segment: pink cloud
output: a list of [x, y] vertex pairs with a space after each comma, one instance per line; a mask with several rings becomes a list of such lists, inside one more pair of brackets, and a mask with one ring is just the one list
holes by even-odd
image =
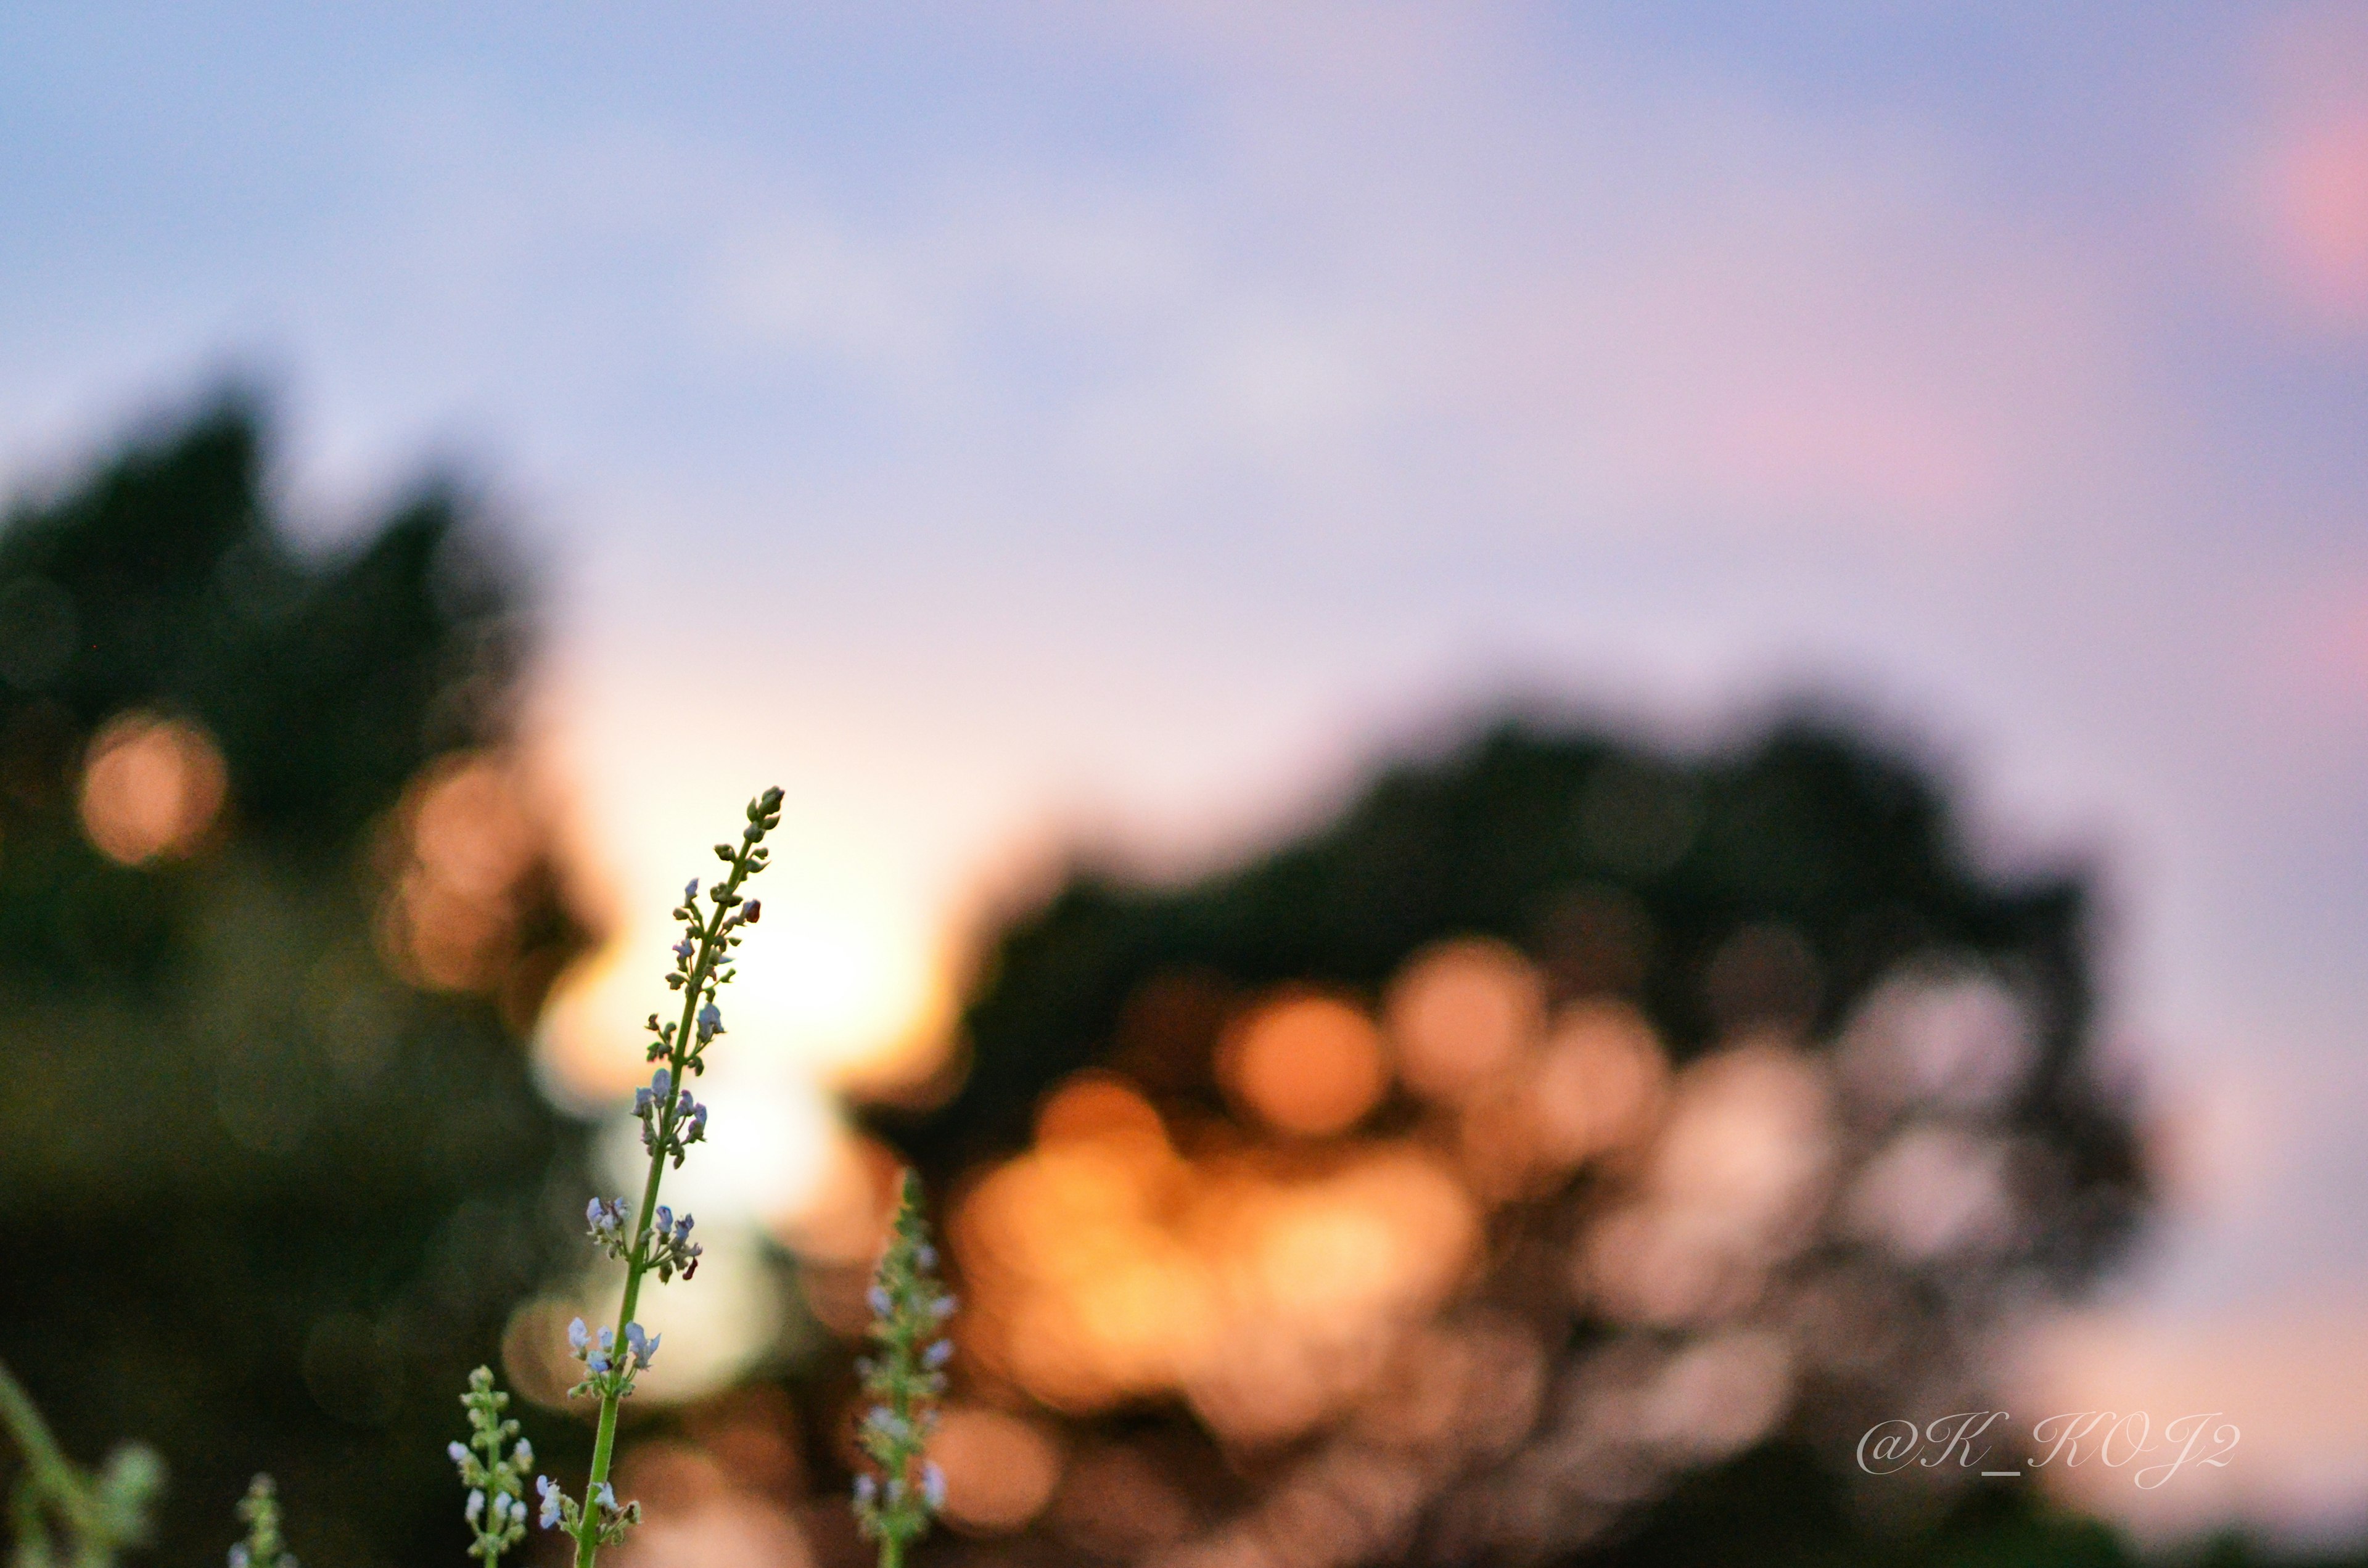
[[2255, 194], [2270, 275], [2287, 302], [2316, 323], [2346, 330], [2368, 329], [2368, 30], [2352, 13], [2321, 12], [2291, 24], [2271, 35], [2267, 69], [2269, 105], [2264, 143], [2257, 164]]
[[2265, 176], [2277, 266], [2283, 282], [2300, 304], [2326, 320], [2348, 327], [2368, 326], [2368, 102], [2294, 127], [2272, 151]]

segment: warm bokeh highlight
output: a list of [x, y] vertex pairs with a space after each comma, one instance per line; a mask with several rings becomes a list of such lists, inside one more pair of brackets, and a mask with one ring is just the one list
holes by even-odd
[[228, 781], [226, 766], [216, 744], [199, 725], [179, 719], [133, 711], [113, 719], [91, 739], [80, 785], [80, 819], [93, 844], [114, 861], [127, 865], [185, 856], [196, 847], [223, 806]]

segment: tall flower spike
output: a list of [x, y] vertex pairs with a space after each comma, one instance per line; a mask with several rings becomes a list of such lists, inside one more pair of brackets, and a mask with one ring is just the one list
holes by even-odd
[[907, 1171], [891, 1238], [867, 1297], [874, 1316], [869, 1332], [881, 1349], [864, 1364], [864, 1390], [873, 1402], [859, 1426], [859, 1441], [871, 1466], [857, 1477], [852, 1508], [865, 1535], [878, 1542], [881, 1568], [901, 1568], [907, 1549], [921, 1538], [944, 1503], [945, 1477], [924, 1455], [936, 1419], [935, 1403], [947, 1383], [941, 1369], [953, 1354], [951, 1341], [940, 1336], [954, 1304], [934, 1278], [936, 1257], [921, 1211], [922, 1190], [917, 1176]]
[[[699, 879], [688, 881], [673, 916], [682, 924], [665, 983], [683, 996], [676, 1021], [648, 1020], [651, 1080], [633, 1098], [649, 1165], [639, 1203], [595, 1199], [585, 1211], [592, 1241], [626, 1265], [615, 1326], [590, 1330], [580, 1317], [568, 1327], [568, 1346], [587, 1372], [570, 1393], [598, 1399], [599, 1407], [591, 1464], [580, 1504], [551, 1477], [534, 1477], [539, 1523], [574, 1538], [575, 1568], [592, 1568], [599, 1547], [618, 1543], [640, 1518], [639, 1504], [617, 1501], [610, 1481], [620, 1403], [657, 1354], [660, 1336], [645, 1333], [635, 1315], [641, 1290], [652, 1271], [665, 1283], [694, 1275], [701, 1247], [689, 1240], [693, 1221], [658, 1203], [664, 1172], [683, 1163], [689, 1147], [703, 1140], [709, 1111], [688, 1093], [689, 1081], [705, 1069], [701, 1054], [723, 1032], [718, 991], [734, 977], [733, 951], [742, 940], [738, 928], [755, 922], [758, 906], [740, 891], [768, 861], [764, 837], [780, 824], [782, 792], [777, 786], [748, 802], [740, 844], [715, 846], [728, 870], [708, 888], [703, 910]], [[490, 1563], [524, 1536], [531, 1452], [522, 1442], [505, 1458], [501, 1434], [515, 1435], [516, 1423], [500, 1421], [494, 1404], [495, 1439], [453, 1446], [453, 1460], [472, 1499], [463, 1513], [480, 1539], [472, 1552]], [[469, 1397], [507, 1402], [482, 1369]]]
[[462, 1514], [474, 1538], [468, 1552], [491, 1568], [502, 1555], [518, 1545], [526, 1534], [526, 1493], [535, 1459], [530, 1446], [519, 1434], [519, 1422], [505, 1416], [509, 1396], [496, 1389], [490, 1369], [482, 1366], [471, 1374], [469, 1392], [461, 1397], [472, 1429], [470, 1440], [447, 1446], [462, 1485], [469, 1489]]

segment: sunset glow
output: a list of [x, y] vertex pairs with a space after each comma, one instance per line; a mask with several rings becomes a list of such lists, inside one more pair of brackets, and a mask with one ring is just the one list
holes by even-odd
[[[0, 882], [76, 904], [19, 923], [31, 1085], [108, 1112], [29, 1118], [90, 1182], [201, 1160], [138, 1118], [182, 1110], [224, 1162], [325, 1161], [400, 1103], [426, 1020], [498, 1046], [517, 1098], [609, 1188], [628, 1189], [678, 900], [753, 791], [778, 784], [784, 812], [710, 1074], [714, 1131], [676, 1191], [718, 1238], [644, 1405], [670, 1408], [649, 1472], [683, 1501], [647, 1559], [840, 1568], [833, 1391], [732, 1418], [795, 1451], [755, 1493], [696, 1426], [744, 1376], [791, 1381], [852, 1358], [898, 1172], [915, 1165], [959, 1289], [947, 1560], [1066, 1550], [1158, 1568], [1340, 1568], [1353, 1561], [1569, 1559], [1687, 1465], [1734, 1453], [1877, 1363], [1938, 1401], [2010, 1364], [2029, 1402], [2249, 1403], [2262, 1457], [2162, 1502], [2046, 1483], [2147, 1529], [2361, 1540], [2368, 1515], [2367, 1343], [2358, 1215], [2368, 1194], [2368, 26], [2356, 1], [2117, 7], [1416, 5], [624, 8], [149, 6], [1, 6], [0, 449], [21, 557], [0, 586]], [[2099, 1304], [1944, 1357], [1922, 1286], [2063, 1267]], [[1433, 821], [1429, 790], [1463, 749], [1532, 729], [1577, 734], [1566, 785], [1521, 775]], [[1805, 713], [1873, 748], [1759, 798], [1713, 765]], [[146, 442], [217, 403], [254, 435], [148, 522]], [[401, 1306], [324, 1305], [365, 1394], [438, 1300], [439, 1261]], [[525, 1398], [559, 1404], [547, 1337], [592, 1284], [537, 1276], [502, 1349]], [[74, 1075], [145, 1007], [194, 1040], [128, 1092]], [[1972, 891], [1827, 815], [1861, 785]], [[442, 539], [375, 588], [381, 524], [419, 498]], [[141, 968], [121, 1017], [59, 1001], [111, 964]], [[2037, 936], [1999, 913], [2029, 889], [2051, 900]], [[1137, 1430], [1164, 1423], [1196, 1444], [1202, 1474]], [[377, 1410], [313, 1377], [323, 1421]], [[2032, 1213], [2060, 1199], [2079, 1244], [2055, 1245]], [[472, 1258], [472, 1218], [431, 1244]]]

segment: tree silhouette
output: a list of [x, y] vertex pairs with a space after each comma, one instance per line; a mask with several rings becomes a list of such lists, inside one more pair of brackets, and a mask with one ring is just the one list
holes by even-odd
[[[2127, 1109], [2096, 1073], [2086, 873], [2001, 878], [1977, 864], [1930, 769], [1837, 719], [1804, 711], [1718, 753], [1687, 756], [1585, 726], [1530, 718], [1504, 722], [1440, 755], [1383, 769], [1331, 823], [1229, 870], [1169, 886], [1085, 866], [992, 934], [962, 1022], [968, 1074], [950, 1100], [925, 1113], [878, 1111], [875, 1123], [959, 1193], [1031, 1148], [1031, 1125], [1062, 1085], [1117, 1083], [1155, 1107], [1185, 1170], [1323, 1173], [1366, 1147], [1487, 1157], [1486, 1109], [1395, 1089], [1348, 1138], [1313, 1144], [1264, 1129], [1224, 1085], [1226, 1042], [1268, 998], [1313, 991], [1386, 1018], [1394, 988], [1442, 940], [1486, 938], [1537, 978], [1545, 1006], [1643, 1019], [1686, 1089], [1690, 1065], [1739, 1061], [1778, 1087], [1804, 1073], [1840, 1103], [1833, 1193], [1732, 1303], [1658, 1315], [1567, 1282], [1643, 1183], [1634, 1153], [1488, 1196], [1477, 1259], [1415, 1346], [1519, 1346], [1538, 1358], [1541, 1393], [1508, 1417], [1519, 1437], [1407, 1444], [1390, 1381], [1422, 1382], [1419, 1348], [1284, 1445], [1224, 1431], [1222, 1409], [1199, 1397], [1043, 1394], [1077, 1448], [1134, 1447], [1192, 1497], [1206, 1537], [1167, 1543], [1175, 1552], [1253, 1545], [1275, 1562], [1600, 1560], [1631, 1563], [1760, 1560], [2119, 1562], [2122, 1548], [2088, 1525], [2054, 1522], [2019, 1495], [1958, 1498], [1951, 1528], [1909, 1540], [1870, 1526], [1851, 1505], [1847, 1438], [1941, 1388], [1979, 1388], [1972, 1344], [2018, 1291], [2078, 1290], [2128, 1240], [2144, 1210], [2146, 1183]], [[1928, 1121], [1870, 1102], [1842, 1049], [1918, 996], [2004, 1008], [2026, 1040], [2002, 1097], [1946, 1133], [2011, 1170], [1997, 1244], [1925, 1256], [1873, 1240], [1848, 1203], [1881, 1147]], [[1691, 1449], [1619, 1426], [1617, 1414], [1655, 1397], [1690, 1347], [1741, 1343], [1739, 1329], [1790, 1345], [1790, 1398], [1748, 1452]], [[965, 1290], [988, 1315], [1022, 1311], [996, 1292], [1026, 1263], [987, 1255], [998, 1223], [951, 1221]], [[1896, 1341], [1846, 1366], [1814, 1312], [1839, 1300]], [[1215, 1177], [1164, 1176], [1158, 1204]], [[1492, 1391], [1477, 1384], [1455, 1397], [1482, 1412]], [[989, 1375], [1031, 1385], [990, 1356]]]
[[0, 1082], [0, 1312], [10, 1358], [72, 1448], [87, 1458], [123, 1436], [159, 1446], [173, 1469], [165, 1561], [219, 1562], [233, 1502], [258, 1469], [279, 1475], [299, 1553], [321, 1562], [418, 1562], [459, 1550], [443, 1450], [468, 1367], [492, 1356], [505, 1313], [542, 1272], [554, 1227], [545, 1185], [574, 1192], [582, 1137], [552, 1114], [530, 1084], [518, 1034], [581, 934], [556, 897], [547, 850], [498, 765], [522, 643], [517, 589], [451, 489], [428, 487], [334, 555], [300, 550], [279, 519], [257, 406], [233, 395], [128, 446], [66, 487], [14, 506], [0, 537], [0, 1017], [12, 1059]]

